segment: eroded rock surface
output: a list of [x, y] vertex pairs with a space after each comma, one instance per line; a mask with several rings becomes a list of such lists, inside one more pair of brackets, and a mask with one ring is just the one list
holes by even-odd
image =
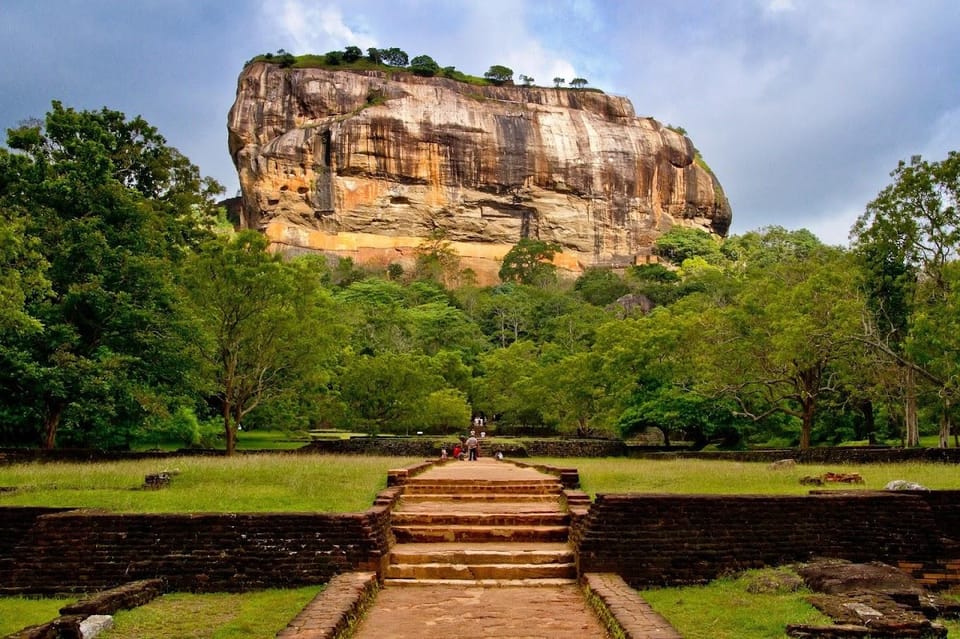
[[948, 636], [945, 627], [933, 621], [939, 617], [955, 617], [960, 609], [957, 602], [929, 593], [908, 575], [894, 567], [880, 563], [858, 564], [840, 560], [819, 560], [796, 569], [809, 588], [820, 594], [806, 597], [810, 603], [834, 621], [833, 626], [789, 625], [787, 629], [788, 636], [804, 639], [835, 639], [852, 637], [893, 638], [915, 637], [940, 638]]
[[476, 86], [441, 78], [422, 78], [406, 73], [335, 71], [324, 69], [286, 69], [260, 61], [244, 68], [228, 121], [230, 150], [238, 171], [244, 198], [242, 225], [265, 230], [273, 242], [294, 250], [307, 249], [348, 256], [362, 262], [412, 264], [415, 248], [434, 231], [441, 229], [461, 257], [461, 267], [474, 269], [481, 281], [494, 279], [501, 258], [520, 237], [530, 237], [559, 243], [563, 249], [554, 262], [574, 273], [590, 265], [623, 265], [645, 260], [656, 237], [677, 223], [725, 235], [731, 220], [731, 209], [714, 175], [699, 161], [691, 140], [650, 118], [637, 117], [629, 100], [592, 91], [510, 86]]

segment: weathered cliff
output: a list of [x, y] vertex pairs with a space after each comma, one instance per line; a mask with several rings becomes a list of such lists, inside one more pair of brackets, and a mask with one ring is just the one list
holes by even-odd
[[461, 257], [461, 267], [473, 269], [484, 284], [495, 280], [500, 258], [523, 236], [558, 242], [564, 249], [555, 262], [574, 273], [589, 265], [626, 265], [645, 258], [655, 237], [674, 225], [694, 226], [725, 235], [731, 220], [730, 207], [714, 176], [697, 162], [692, 141], [649, 118], [636, 118], [629, 100], [592, 91], [512, 86], [476, 86], [440, 78], [422, 78], [406, 73], [289, 69], [258, 61], [246, 67], [239, 78], [236, 100], [229, 114], [229, 145], [243, 190], [243, 226], [264, 230], [275, 243], [293, 249], [310, 249], [351, 256], [363, 263], [412, 263], [417, 245], [434, 230], [441, 230]]

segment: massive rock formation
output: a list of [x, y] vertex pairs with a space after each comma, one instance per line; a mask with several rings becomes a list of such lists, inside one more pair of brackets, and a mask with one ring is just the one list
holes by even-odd
[[702, 165], [690, 140], [650, 118], [637, 118], [628, 99], [592, 91], [513, 86], [477, 86], [441, 78], [421, 78], [405, 72], [288, 69], [258, 61], [245, 67], [239, 79], [236, 100], [229, 114], [229, 145], [243, 190], [243, 226], [264, 230], [273, 242], [289, 250], [318, 250], [353, 258], [362, 263], [411, 265], [421, 240], [440, 230], [461, 257], [461, 267], [474, 269], [481, 283], [495, 282], [500, 258], [523, 236], [560, 243], [563, 249], [554, 262], [573, 273], [592, 265], [620, 266], [646, 260], [655, 237], [677, 223], [725, 235], [731, 220], [730, 207], [714, 175]]

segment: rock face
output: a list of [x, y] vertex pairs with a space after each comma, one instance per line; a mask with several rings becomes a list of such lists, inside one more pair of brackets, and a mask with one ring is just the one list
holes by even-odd
[[731, 209], [714, 175], [697, 160], [692, 141], [649, 118], [637, 118], [629, 100], [592, 91], [510, 86], [477, 86], [442, 78], [422, 78], [403, 72], [285, 69], [267, 62], [248, 64], [239, 78], [236, 100], [229, 114], [229, 148], [239, 174], [243, 197], [242, 226], [264, 230], [273, 242], [289, 250], [318, 250], [384, 266], [395, 261], [409, 267], [422, 240], [440, 230], [461, 257], [461, 267], [474, 269], [481, 284], [495, 281], [500, 259], [522, 236], [555, 242], [563, 246], [554, 263], [575, 273], [590, 265], [624, 266], [648, 259], [653, 240], [674, 225], [695, 226], [724, 236], [731, 221]]

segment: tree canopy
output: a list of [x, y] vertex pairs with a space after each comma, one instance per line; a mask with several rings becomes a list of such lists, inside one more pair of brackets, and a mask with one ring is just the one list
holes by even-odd
[[554, 264], [560, 245], [532, 238], [521, 239], [504, 256], [498, 285], [479, 287], [442, 231], [424, 239], [410, 262], [361, 267], [348, 258], [284, 255], [258, 232], [223, 231], [213, 198], [219, 189], [144, 120], [108, 110], [78, 112], [55, 102], [46, 117], [10, 131], [0, 165], [0, 444], [124, 448], [153, 433], [198, 446], [218, 440], [230, 451], [248, 429], [333, 427], [370, 433], [457, 433], [474, 413], [486, 414], [490, 433], [659, 438], [699, 447], [806, 446], [855, 440], [915, 444], [926, 434], [948, 446], [960, 401], [960, 276], [956, 195], [960, 162], [955, 152], [939, 163], [916, 159], [900, 165], [854, 227], [852, 249], [824, 246], [810, 231], [768, 227], [722, 239], [703, 231], [676, 227], [655, 240], [659, 264], [587, 269], [574, 280]]

